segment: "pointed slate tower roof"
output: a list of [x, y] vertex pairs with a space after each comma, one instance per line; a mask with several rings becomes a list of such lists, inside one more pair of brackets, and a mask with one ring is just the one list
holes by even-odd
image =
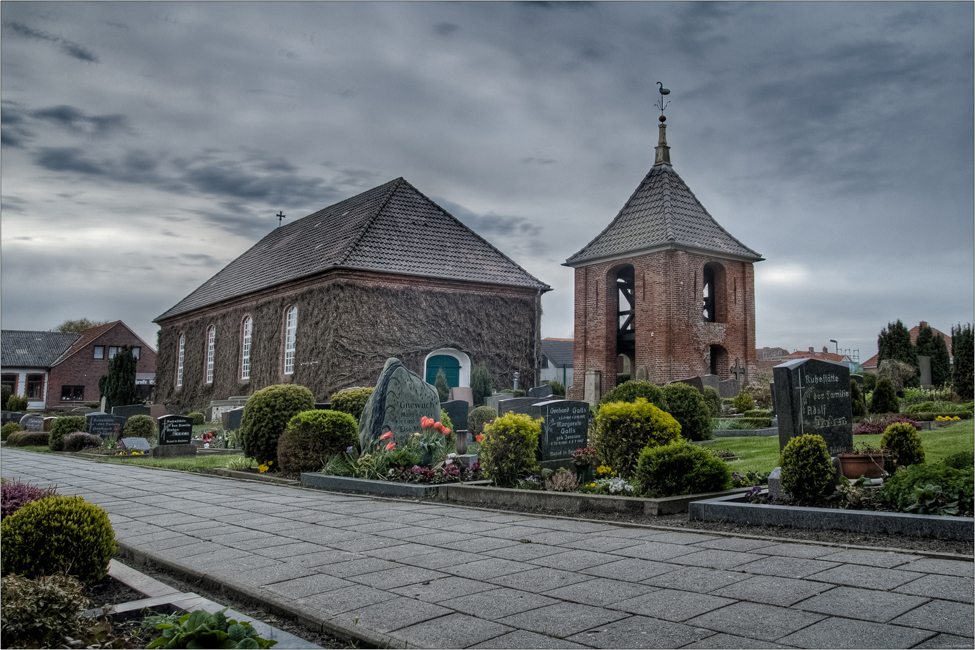
[[655, 164], [612, 222], [594, 239], [582, 249], [567, 259], [564, 266], [579, 267], [607, 260], [668, 249], [680, 249], [700, 252], [749, 262], [762, 261], [762, 257], [730, 234], [716, 222], [672, 167], [666, 140], [666, 124], [660, 124]]
[[416, 189], [401, 177], [276, 229], [173, 307], [158, 317], [156, 321], [331, 269], [345, 268], [505, 285], [549, 291], [550, 287], [533, 276]]

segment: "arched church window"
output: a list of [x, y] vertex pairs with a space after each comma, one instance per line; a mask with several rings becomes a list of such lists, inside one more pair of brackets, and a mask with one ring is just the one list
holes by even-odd
[[252, 333], [252, 319], [248, 316], [243, 320], [242, 334], [241, 357], [241, 379], [246, 380], [250, 378], [250, 361]]
[[213, 382], [214, 370], [215, 344], [215, 326], [210, 326], [207, 331], [207, 345], [206, 368], [206, 383], [209, 384]]
[[297, 307], [295, 306], [289, 309], [286, 316], [285, 341], [284, 374], [288, 375], [293, 374], [295, 361], [296, 335], [298, 312]]
[[178, 351], [176, 382], [176, 386], [177, 388], [182, 386], [183, 378], [184, 358], [185, 348], [185, 335], [181, 333], [179, 338]]

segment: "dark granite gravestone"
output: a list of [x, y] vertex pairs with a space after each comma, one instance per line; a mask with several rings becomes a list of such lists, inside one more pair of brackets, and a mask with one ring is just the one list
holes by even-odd
[[922, 388], [930, 389], [933, 386], [932, 381], [931, 356], [917, 356], [920, 379], [920, 383]]
[[58, 417], [47, 417], [43, 419], [43, 431], [50, 432], [52, 428]]
[[590, 409], [588, 402], [562, 400], [550, 400], [533, 404], [530, 415], [534, 418], [543, 418], [539, 446], [542, 461], [558, 460], [571, 458], [573, 450], [588, 447], [588, 432]]
[[551, 385], [546, 384], [544, 385], [530, 388], [528, 392], [528, 396], [534, 398], [548, 398], [554, 395]]
[[19, 423], [22, 431], [39, 432], [44, 431], [44, 419], [39, 416], [28, 414], [22, 417]]
[[518, 414], [524, 414], [531, 415], [532, 411], [532, 406], [543, 401], [550, 401], [543, 398], [523, 397], [516, 397], [499, 401], [497, 410], [500, 417], [510, 412]]
[[835, 456], [853, 446], [849, 367], [845, 364], [813, 359], [798, 359], [773, 367], [773, 374], [775, 386], [775, 405], [778, 418], [780, 449], [793, 437], [811, 434], [821, 436], [826, 442], [830, 455]]
[[228, 431], [234, 431], [240, 428], [243, 414], [245, 408], [242, 407], [225, 412], [222, 414], [223, 428]]
[[736, 379], [720, 380], [718, 387], [719, 394], [721, 398], [733, 398], [737, 396], [740, 391], [739, 383]]
[[94, 412], [86, 415], [86, 431], [90, 434], [99, 436], [103, 438], [115, 438], [120, 434], [126, 421], [126, 418], [101, 412]]
[[865, 396], [865, 392], [864, 377], [859, 374], [851, 374], [850, 378], [854, 380], [858, 383], [858, 387], [860, 391], [861, 396]]
[[393, 441], [402, 448], [407, 443], [409, 434], [420, 431], [421, 418], [428, 417], [440, 422], [440, 403], [438, 391], [418, 375], [409, 370], [397, 358], [389, 358], [385, 364], [373, 393], [368, 398], [359, 421], [359, 440], [362, 449], [372, 449], [381, 435], [387, 431], [393, 431]]
[[500, 401], [513, 398], [511, 393], [495, 393], [485, 397], [484, 405], [492, 408], [496, 411], [498, 411]]
[[175, 415], [167, 415], [157, 419], [158, 433], [158, 446], [183, 445], [189, 445], [192, 435], [193, 419], [187, 416]]
[[777, 415], [776, 406], [776, 399], [775, 386], [774, 382], [770, 382], [771, 415], [775, 416]]
[[717, 375], [703, 375], [670, 383], [684, 383], [692, 386], [703, 394], [705, 386], [709, 386], [720, 392], [720, 381]]
[[314, 409], [317, 410], [331, 410], [331, 403], [329, 402], [325, 402], [321, 403], [315, 403], [314, 405]]
[[21, 418], [25, 416], [25, 413], [9, 411], [2, 411], [0, 414], [0, 424], [7, 424], [11, 422], [19, 423]]
[[122, 448], [128, 451], [134, 451], [147, 452], [151, 450], [151, 445], [145, 438], [139, 437], [127, 437], [120, 440]]
[[151, 415], [150, 407], [145, 405], [139, 404], [141, 405], [129, 405], [112, 407], [112, 414], [123, 417], [127, 419], [135, 415]]
[[442, 410], [446, 412], [452, 424], [455, 431], [465, 431], [468, 429], [467, 420], [468, 422], [469, 404], [463, 400], [452, 400], [440, 404]]

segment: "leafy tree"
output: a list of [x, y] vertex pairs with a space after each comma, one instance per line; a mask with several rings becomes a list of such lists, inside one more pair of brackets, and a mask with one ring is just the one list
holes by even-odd
[[111, 321], [93, 321], [86, 318], [82, 318], [77, 320], [66, 320], [61, 324], [54, 328], [54, 331], [62, 333], [81, 333], [88, 329], [106, 324]]
[[106, 412], [111, 412], [111, 407], [134, 404], [139, 402], [136, 386], [136, 371], [137, 361], [133, 354], [131, 346], [123, 345], [109, 362], [108, 373], [99, 379], [99, 392], [101, 396], [106, 398]]
[[449, 400], [449, 390], [450, 390], [446, 375], [442, 368], [438, 370], [435, 380], [434, 385], [438, 393], [440, 401], [445, 402]]
[[952, 373], [952, 380], [953, 390], [964, 399], [972, 400], [973, 396], [973, 370], [975, 370], [975, 361], [973, 357], [975, 353], [975, 339], [973, 335], [972, 325], [970, 323], [963, 326], [952, 327], [952, 343], [954, 362]]
[[491, 373], [487, 366], [483, 362], [474, 366], [471, 372], [471, 377], [470, 382], [475, 406], [480, 406], [484, 404], [484, 399], [493, 393], [493, 381]]
[[878, 337], [878, 362], [889, 359], [897, 360], [909, 364], [915, 368], [915, 375], [906, 382], [906, 387], [919, 387], [918, 354], [917, 349], [911, 342], [909, 330], [899, 319], [894, 323], [890, 323], [880, 333]]

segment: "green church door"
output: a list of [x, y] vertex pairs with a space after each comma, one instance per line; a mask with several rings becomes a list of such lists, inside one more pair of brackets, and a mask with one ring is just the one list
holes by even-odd
[[427, 364], [426, 381], [430, 384], [434, 384], [439, 370], [442, 369], [446, 376], [449, 387], [453, 388], [459, 386], [460, 374], [460, 362], [455, 357], [444, 355], [437, 355], [428, 359]]

